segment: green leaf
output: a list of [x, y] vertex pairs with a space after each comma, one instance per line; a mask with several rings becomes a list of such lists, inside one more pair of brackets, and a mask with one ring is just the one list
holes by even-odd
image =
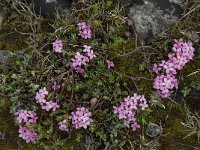
[[198, 3], [200, 2], [200, 0], [193, 0], [193, 2]]
[[98, 13], [99, 5], [98, 3], [94, 3], [96, 4], [92, 5], [91, 10], [92, 8], [93, 13], [96, 14]]

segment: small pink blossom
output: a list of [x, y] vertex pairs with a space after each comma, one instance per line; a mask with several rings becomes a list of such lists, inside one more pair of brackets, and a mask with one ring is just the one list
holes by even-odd
[[71, 66], [77, 73], [81, 73], [81, 74], [85, 72], [84, 67], [86, 65], [90, 62], [90, 60], [96, 57], [96, 56], [93, 50], [91, 50], [91, 47], [86, 45], [84, 45], [83, 53], [84, 52], [86, 53], [84, 54], [79, 53], [81, 52], [76, 52], [76, 56], [75, 54], [74, 58], [71, 59]]
[[63, 131], [69, 131], [67, 127], [66, 122], [67, 122], [65, 118], [64, 120], [58, 123], [59, 127], [60, 130]]
[[132, 131], [136, 131], [138, 129], [142, 127], [136, 122], [132, 123], [134, 124], [131, 124]]
[[88, 56], [90, 60], [96, 57], [96, 56], [93, 50], [91, 50], [91, 47], [86, 45], [84, 45], [83, 53], [84, 52], [85, 52], [87, 56], [87, 58]]
[[42, 109], [46, 110], [47, 111], [51, 110], [52, 109], [54, 111], [60, 107], [61, 106], [56, 103], [58, 102], [48, 101], [46, 100], [46, 96], [49, 94], [47, 90], [46, 91], [46, 87], [40, 89], [39, 90], [36, 94], [35, 99], [36, 99], [36, 103], [39, 103]]
[[36, 98], [36, 103], [40, 103], [38, 104], [42, 105], [45, 103], [46, 103], [46, 99], [45, 98], [48, 94], [48, 92], [46, 88], [46, 87], [39, 89], [38, 93], [37, 91], [36, 93], [35, 100]]
[[61, 53], [63, 48], [63, 45], [62, 40], [58, 40], [58, 39], [54, 41], [53, 44], [53, 51], [56, 52]]
[[48, 95], [48, 92], [45, 86], [44, 88], [40, 89], [39, 92], [45, 95]]
[[83, 23], [79, 23], [77, 24], [79, 28], [79, 30], [84, 30], [87, 26], [85, 22], [81, 22]]
[[106, 62], [108, 66], [108, 68], [114, 67], [114, 63], [112, 61], [108, 60], [106, 60]]
[[62, 87], [59, 85], [55, 82], [54, 81], [52, 88], [54, 91], [58, 90]]
[[15, 115], [17, 118], [17, 122], [20, 123], [25, 123], [25, 125], [28, 125], [36, 123], [37, 118], [38, 118], [35, 112], [36, 111], [31, 110], [33, 111], [29, 111], [22, 109], [18, 110], [15, 114]]
[[44, 105], [40, 106], [43, 107], [41, 108], [47, 111], [49, 111], [51, 109], [54, 111], [60, 107], [61, 106], [57, 104], [57, 102], [48, 101], [48, 103], [47, 101]]
[[89, 53], [91, 49], [91, 46], [84, 45], [83, 53], [84, 52]]

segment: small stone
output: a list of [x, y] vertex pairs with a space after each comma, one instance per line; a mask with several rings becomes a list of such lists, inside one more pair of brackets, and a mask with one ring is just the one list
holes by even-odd
[[162, 134], [163, 130], [163, 128], [162, 127], [158, 125], [153, 123], [149, 123], [146, 130], [146, 134], [151, 137], [155, 137]]
[[187, 31], [187, 35], [190, 39], [191, 40], [194, 42], [198, 43], [199, 41], [199, 36], [197, 32], [193, 31], [189, 31], [188, 33]]
[[0, 50], [0, 64], [7, 66], [11, 65], [13, 62], [12, 63], [13, 53], [7, 50]]
[[91, 107], [94, 107], [97, 102], [97, 98], [92, 98], [90, 101]]

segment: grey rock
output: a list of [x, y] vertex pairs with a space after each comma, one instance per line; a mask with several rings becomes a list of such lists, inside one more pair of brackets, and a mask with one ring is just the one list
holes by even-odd
[[162, 134], [163, 130], [163, 128], [162, 127], [158, 125], [153, 123], [149, 123], [146, 130], [146, 134], [151, 137], [155, 137]]
[[[34, 5], [35, 7], [35, 11], [37, 14], [47, 18], [55, 18], [56, 11], [57, 11], [59, 7], [60, 12], [59, 12], [62, 16], [66, 17], [69, 13], [70, 5], [71, 7], [72, 0], [33, 0]], [[31, 0], [27, 0], [29, 3], [33, 1]]]
[[143, 4], [142, 2], [132, 3], [132, 4], [129, 9], [128, 14], [129, 18], [133, 20], [135, 28], [138, 34], [140, 39], [146, 43], [150, 42], [151, 38], [156, 35], [160, 34], [162, 35], [168, 26], [173, 23], [177, 21], [182, 11], [180, 7], [176, 5], [169, 3], [169, 1], [153, 0], [143, 0]]
[[15, 53], [8, 50], [0, 50], [0, 65], [1, 65], [5, 66], [10, 67], [14, 65], [15, 65], [16, 60], [23, 59], [25, 52], [25, 50], [20, 50], [16, 52]]
[[184, 0], [169, 0], [170, 3], [181, 4], [183, 4]]
[[13, 64], [13, 61], [14, 55], [11, 51], [5, 50], [0, 50], [0, 64], [4, 65], [5, 66], [9, 66]]
[[45, 0], [45, 3], [57, 2], [57, 0]]

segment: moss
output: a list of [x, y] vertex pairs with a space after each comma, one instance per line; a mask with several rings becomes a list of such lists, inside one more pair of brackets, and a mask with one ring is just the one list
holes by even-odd
[[184, 139], [185, 136], [189, 134], [189, 132], [187, 130], [181, 123], [182, 120], [181, 119], [176, 117], [177, 118], [172, 117], [168, 119], [166, 123], [166, 127], [164, 131], [165, 136], [161, 137], [160, 139], [162, 142], [162, 148], [164, 148], [164, 147], [169, 150], [180, 149], [180, 150], [183, 149], [187, 148], [191, 146], [197, 147], [196, 137], [194, 136], [188, 137]]
[[[0, 42], [0, 49], [10, 50], [14, 51], [21, 50], [26, 47], [27, 47], [26, 41], [28, 37], [28, 35], [23, 35], [19, 33], [20, 32], [27, 32], [30, 30], [27, 24], [23, 24], [19, 22], [23, 22], [25, 18], [21, 16], [20, 16], [16, 18], [4, 23], [0, 31], [0, 37], [1, 35]], [[20, 31], [18, 32], [16, 32], [15, 30]], [[15, 27], [15, 28], [16, 29], [12, 28]]]
[[[0, 49], [7, 50], [16, 51], [25, 49], [30, 45], [26, 43], [31, 41], [28, 40], [31, 36], [31, 32], [32, 32], [29, 24], [28, 23], [30, 22], [31, 18], [28, 16], [19, 15], [19, 16], [13, 19], [6, 22], [4, 22], [0, 31]], [[38, 42], [40, 40], [44, 40], [49, 35], [45, 36], [45, 34], [48, 32], [52, 31], [52, 27], [48, 24], [52, 22], [52, 20], [41, 18], [43, 17], [41, 17], [34, 21], [36, 26], [39, 30], [42, 34], [37, 33], [37, 37], [39, 38]]]
[[163, 128], [163, 132], [162, 135], [159, 139], [159, 141], [161, 145], [160, 149], [173, 150], [178, 148], [181, 150], [186, 148], [189, 146], [197, 146], [197, 142], [193, 142], [198, 140], [196, 138], [195, 136], [191, 136], [187, 138], [183, 139], [183, 138], [189, 134], [189, 133], [185, 127], [180, 123], [183, 122], [184, 122], [186, 114], [184, 106], [184, 104], [176, 104], [176, 105], [168, 101], [165, 102], [166, 109], [160, 109], [158, 108], [152, 113], [149, 121], [152, 122], [159, 124], [160, 122]]
[[122, 78], [123, 76], [125, 80], [131, 81], [129, 86], [134, 88], [132, 80], [133, 81], [138, 84], [138, 87], [140, 87], [141, 92], [148, 93], [149, 93], [150, 89], [151, 89], [151, 85], [150, 81], [146, 82], [147, 80], [142, 79], [139, 77], [146, 77], [148, 80], [148, 78], [150, 75], [146, 67], [146, 64], [144, 66], [144, 68], [141, 72], [140, 65], [147, 62], [144, 62], [144, 59], [141, 53], [134, 51], [137, 42], [133, 39], [131, 38], [125, 39], [119, 36], [112, 36], [114, 35], [110, 33], [110, 41], [111, 41], [106, 48], [107, 49], [106, 53], [110, 54], [109, 55], [108, 59], [113, 58], [113, 59], [115, 66], [114, 70], [122, 75]]
[[190, 110], [194, 113], [199, 111], [200, 109], [199, 97], [190, 97], [192, 96], [186, 98], [186, 103]]
[[[185, 85], [189, 85], [194, 81], [198, 81], [199, 79], [199, 74], [196, 74], [188, 76], [190, 74], [198, 70], [200, 65], [200, 59], [195, 59], [191, 61], [192, 62], [187, 63], [185, 67], [183, 69], [180, 74], [181, 75], [180, 80], [180, 85], [181, 87]], [[198, 56], [200, 55], [195, 55]]]
[[81, 149], [80, 145], [79, 147], [79, 142], [81, 141], [78, 141], [82, 139], [81, 138], [84, 133], [84, 131], [79, 131], [81, 130], [77, 131], [79, 132], [75, 131], [71, 133], [71, 138], [62, 146], [62, 150], [72, 150]]

